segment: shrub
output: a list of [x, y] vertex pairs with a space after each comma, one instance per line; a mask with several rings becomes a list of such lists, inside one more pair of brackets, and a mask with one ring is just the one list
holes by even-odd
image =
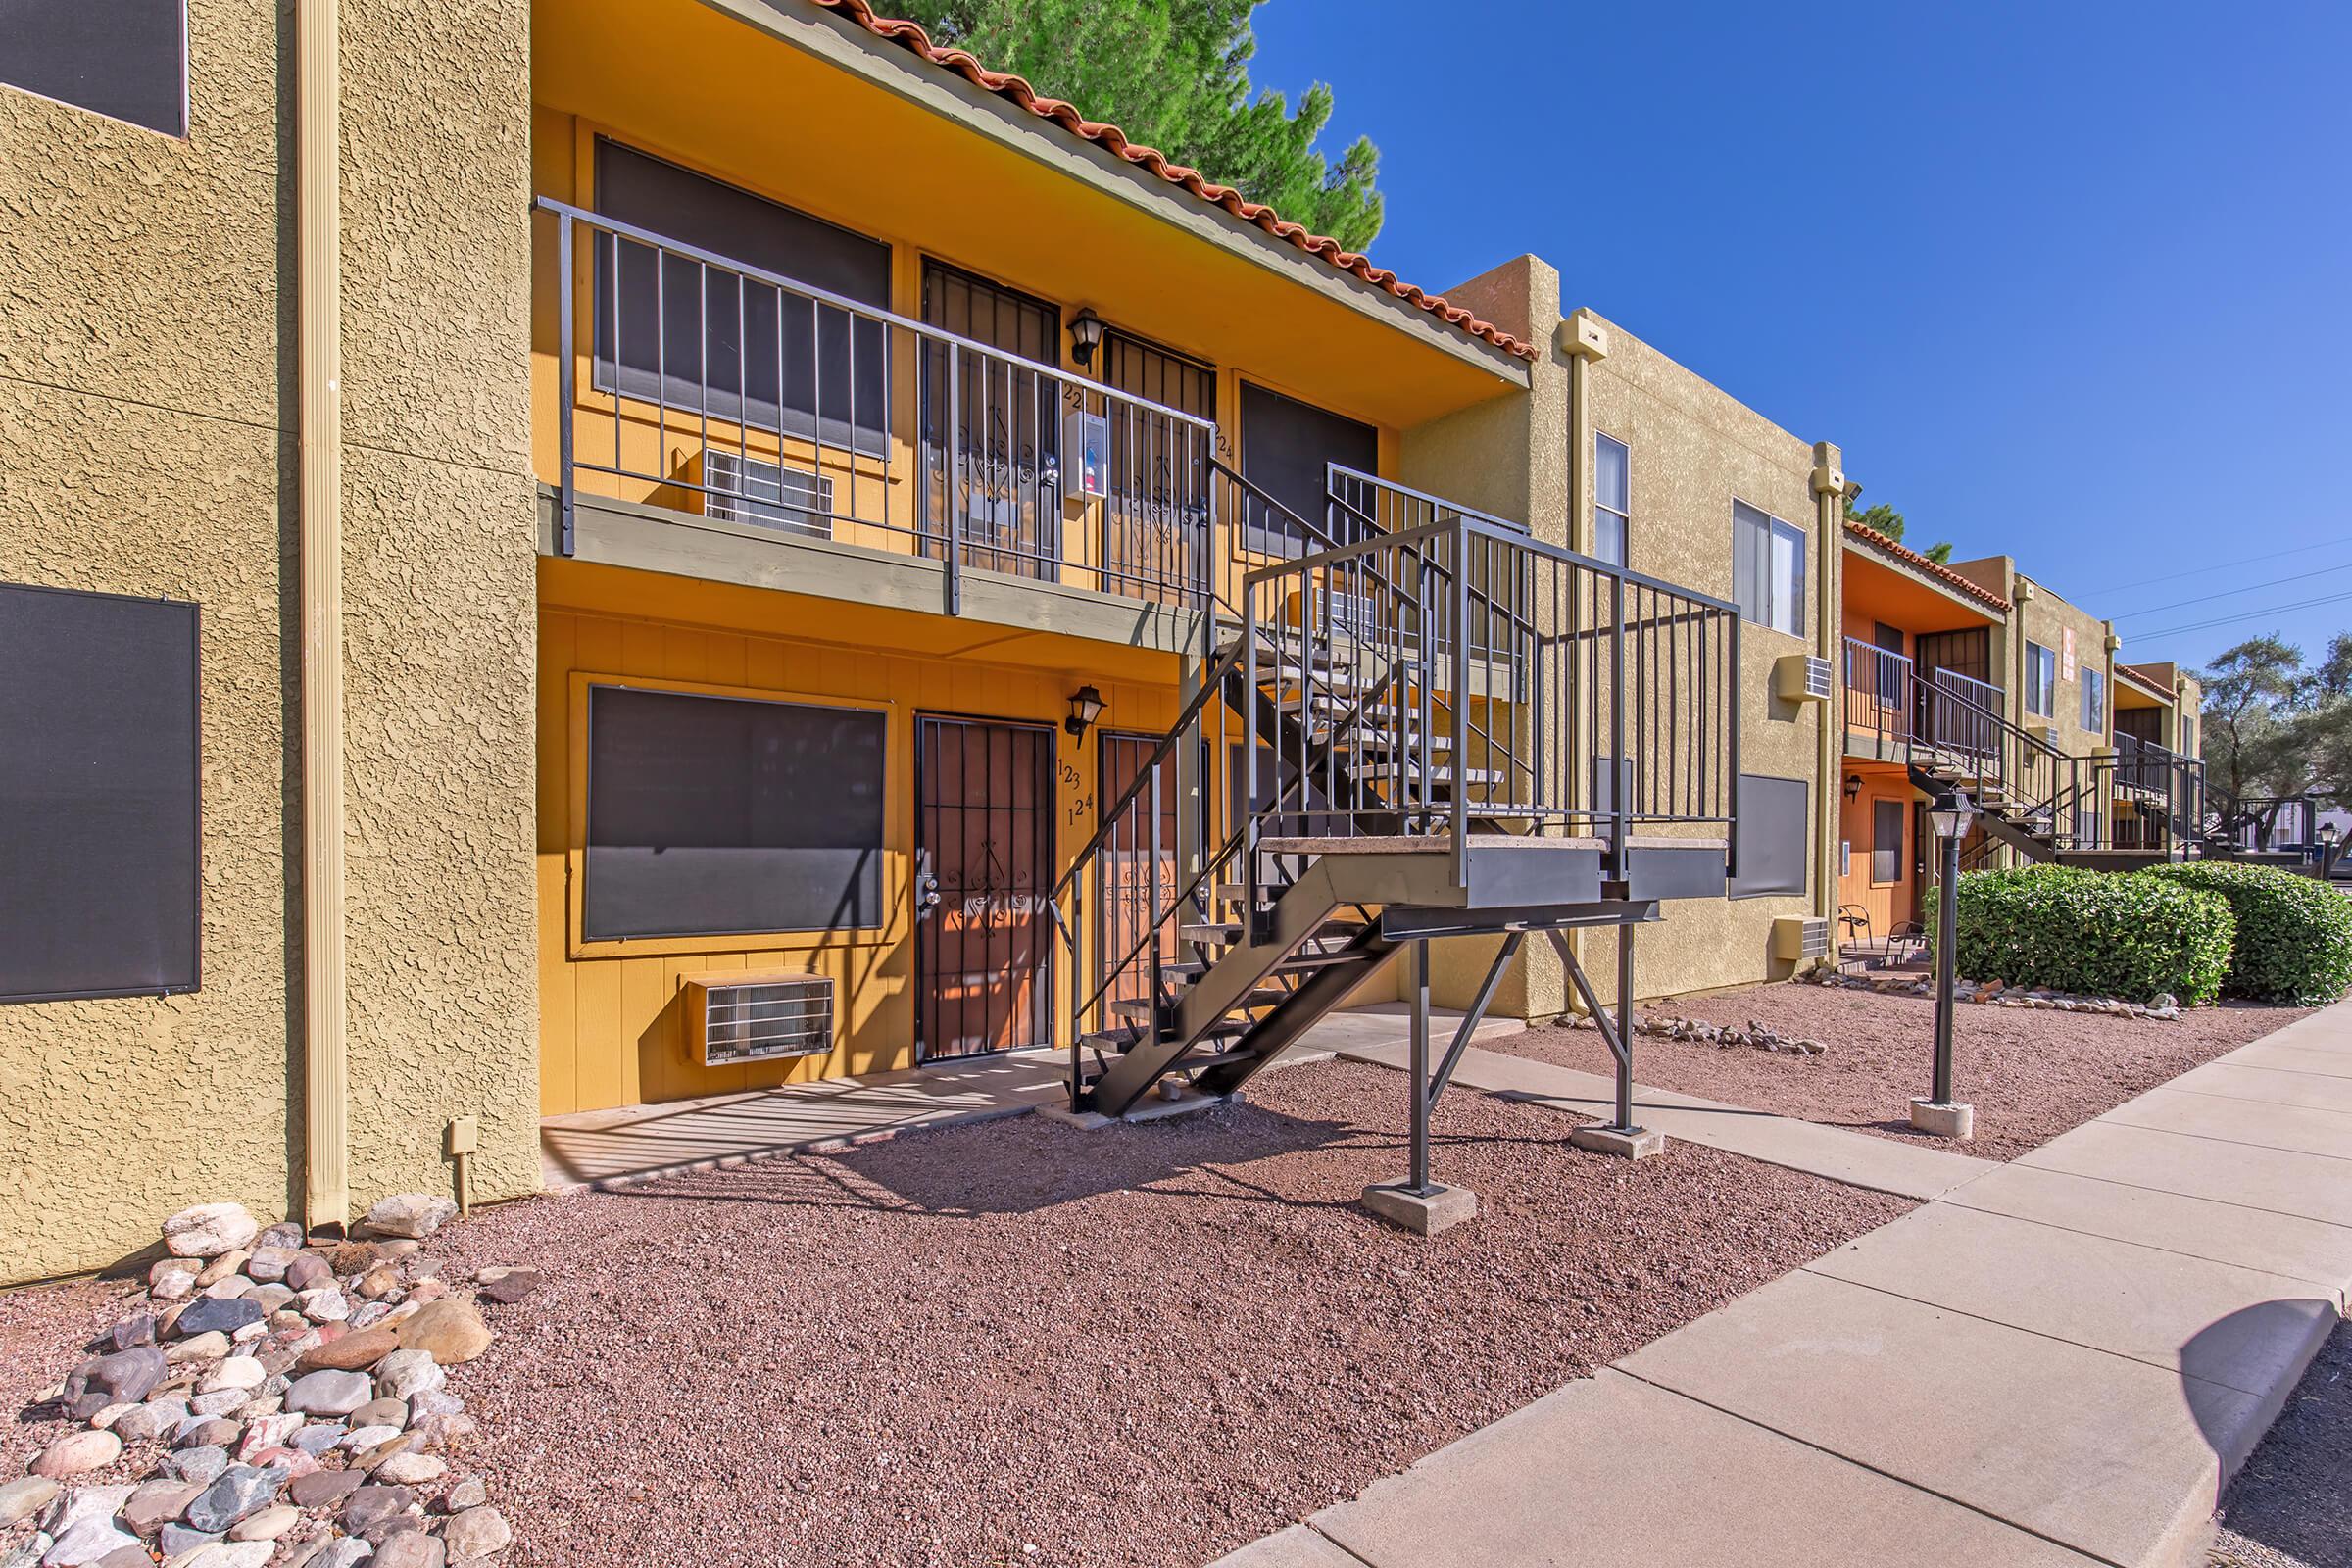
[[2166, 992], [2184, 1004], [2212, 1002], [2221, 992], [2236, 927], [2229, 902], [2219, 894], [2138, 873], [2115, 874], [2069, 867], [2038, 866], [1965, 874], [1957, 890], [1957, 967], [1970, 978], [2144, 1002]]
[[2224, 985], [2225, 994], [2269, 1003], [2331, 1003], [2352, 985], [2352, 901], [2324, 881], [2276, 867], [2216, 862], [2197, 862], [2154, 867], [2141, 875], [2222, 896], [2231, 906], [2238, 935]]

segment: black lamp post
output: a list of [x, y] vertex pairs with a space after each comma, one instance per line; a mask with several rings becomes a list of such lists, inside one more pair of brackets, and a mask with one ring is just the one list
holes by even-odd
[[2324, 881], [2331, 878], [2333, 868], [2341, 855], [2340, 830], [2335, 822], [2324, 822], [2319, 827], [2318, 834], [2321, 850], [2321, 876]]
[[1936, 984], [1932, 1096], [1911, 1102], [1911, 1120], [1916, 1129], [1937, 1136], [1966, 1139], [1973, 1135], [1973, 1107], [1953, 1101], [1953, 1047], [1956, 970], [1957, 884], [1961, 844], [1978, 812], [1966, 793], [1954, 789], [1938, 797], [1928, 809], [1929, 822], [1940, 845], [1940, 882], [1936, 950]]

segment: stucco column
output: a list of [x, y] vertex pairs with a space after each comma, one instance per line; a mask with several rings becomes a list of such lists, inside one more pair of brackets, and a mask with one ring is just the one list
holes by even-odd
[[[1566, 361], [1568, 373], [1567, 547], [1582, 554], [1593, 554], [1596, 543], [1593, 524], [1593, 448], [1595, 424], [1591, 396], [1592, 366], [1609, 354], [1608, 329], [1589, 312], [1581, 308], [1561, 320], [1554, 344]], [[1581, 734], [1575, 735], [1570, 765], [1574, 769], [1571, 799], [1579, 798], [1595, 776], [1594, 756]], [[1593, 931], [1576, 928], [1564, 933], [1568, 948], [1581, 965], [1592, 956]], [[1563, 1012], [1573, 1005], [1564, 973], [1554, 977]], [[1624, 940], [1620, 932], [1611, 942]]]
[[1812, 908], [1816, 918], [1835, 918], [1838, 893], [1837, 844], [1838, 840], [1843, 703], [1841, 647], [1842, 606], [1840, 586], [1844, 505], [1849, 487], [1842, 469], [1842, 452], [1835, 443], [1816, 442], [1811, 485], [1817, 508], [1815, 656], [1828, 661], [1832, 673], [1830, 702], [1820, 711], [1818, 724]]

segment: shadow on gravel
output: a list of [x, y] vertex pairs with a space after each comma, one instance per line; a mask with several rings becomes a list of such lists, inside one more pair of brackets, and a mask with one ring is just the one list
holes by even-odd
[[[683, 1175], [614, 1195], [625, 1200], [703, 1200], [909, 1212], [954, 1218], [1033, 1212], [1108, 1194], [1186, 1200], [1208, 1198], [1298, 1209], [1351, 1209], [1357, 1194], [1312, 1199], [1252, 1174], [1253, 1164], [1307, 1152], [1391, 1153], [1399, 1174], [1405, 1166], [1406, 1141], [1396, 1133], [1342, 1121], [1289, 1115], [1245, 1102], [1184, 1117], [1084, 1131], [1047, 1118], [1024, 1116], [956, 1128], [913, 1132], [871, 1144]], [[1494, 1148], [1536, 1140], [1436, 1134], [1432, 1152], [1442, 1166], [1446, 1150]]]
[[2221, 1511], [2222, 1530], [2209, 1561], [2233, 1568], [2341, 1568], [2352, 1563], [2352, 1325], [2339, 1323], [2284, 1404], [2278, 1420], [2229, 1487]]

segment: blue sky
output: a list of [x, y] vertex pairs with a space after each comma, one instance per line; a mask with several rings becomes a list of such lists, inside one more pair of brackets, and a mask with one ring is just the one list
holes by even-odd
[[1960, 558], [2005, 551], [2059, 592], [2118, 620], [2127, 659], [2202, 662], [2247, 634], [2280, 629], [2315, 658], [2352, 614], [2352, 4], [1427, 4], [1427, 0], [1271, 0], [1257, 12], [1256, 83], [1294, 93], [1317, 78], [1336, 88], [1335, 147], [1360, 131], [1380, 144], [1389, 218], [1372, 255], [1413, 281], [1439, 289], [1528, 250], [1560, 268], [1567, 306], [1590, 305], [1804, 438], [1840, 442], [1851, 477], [1909, 516], [1911, 544], [1951, 538]]

